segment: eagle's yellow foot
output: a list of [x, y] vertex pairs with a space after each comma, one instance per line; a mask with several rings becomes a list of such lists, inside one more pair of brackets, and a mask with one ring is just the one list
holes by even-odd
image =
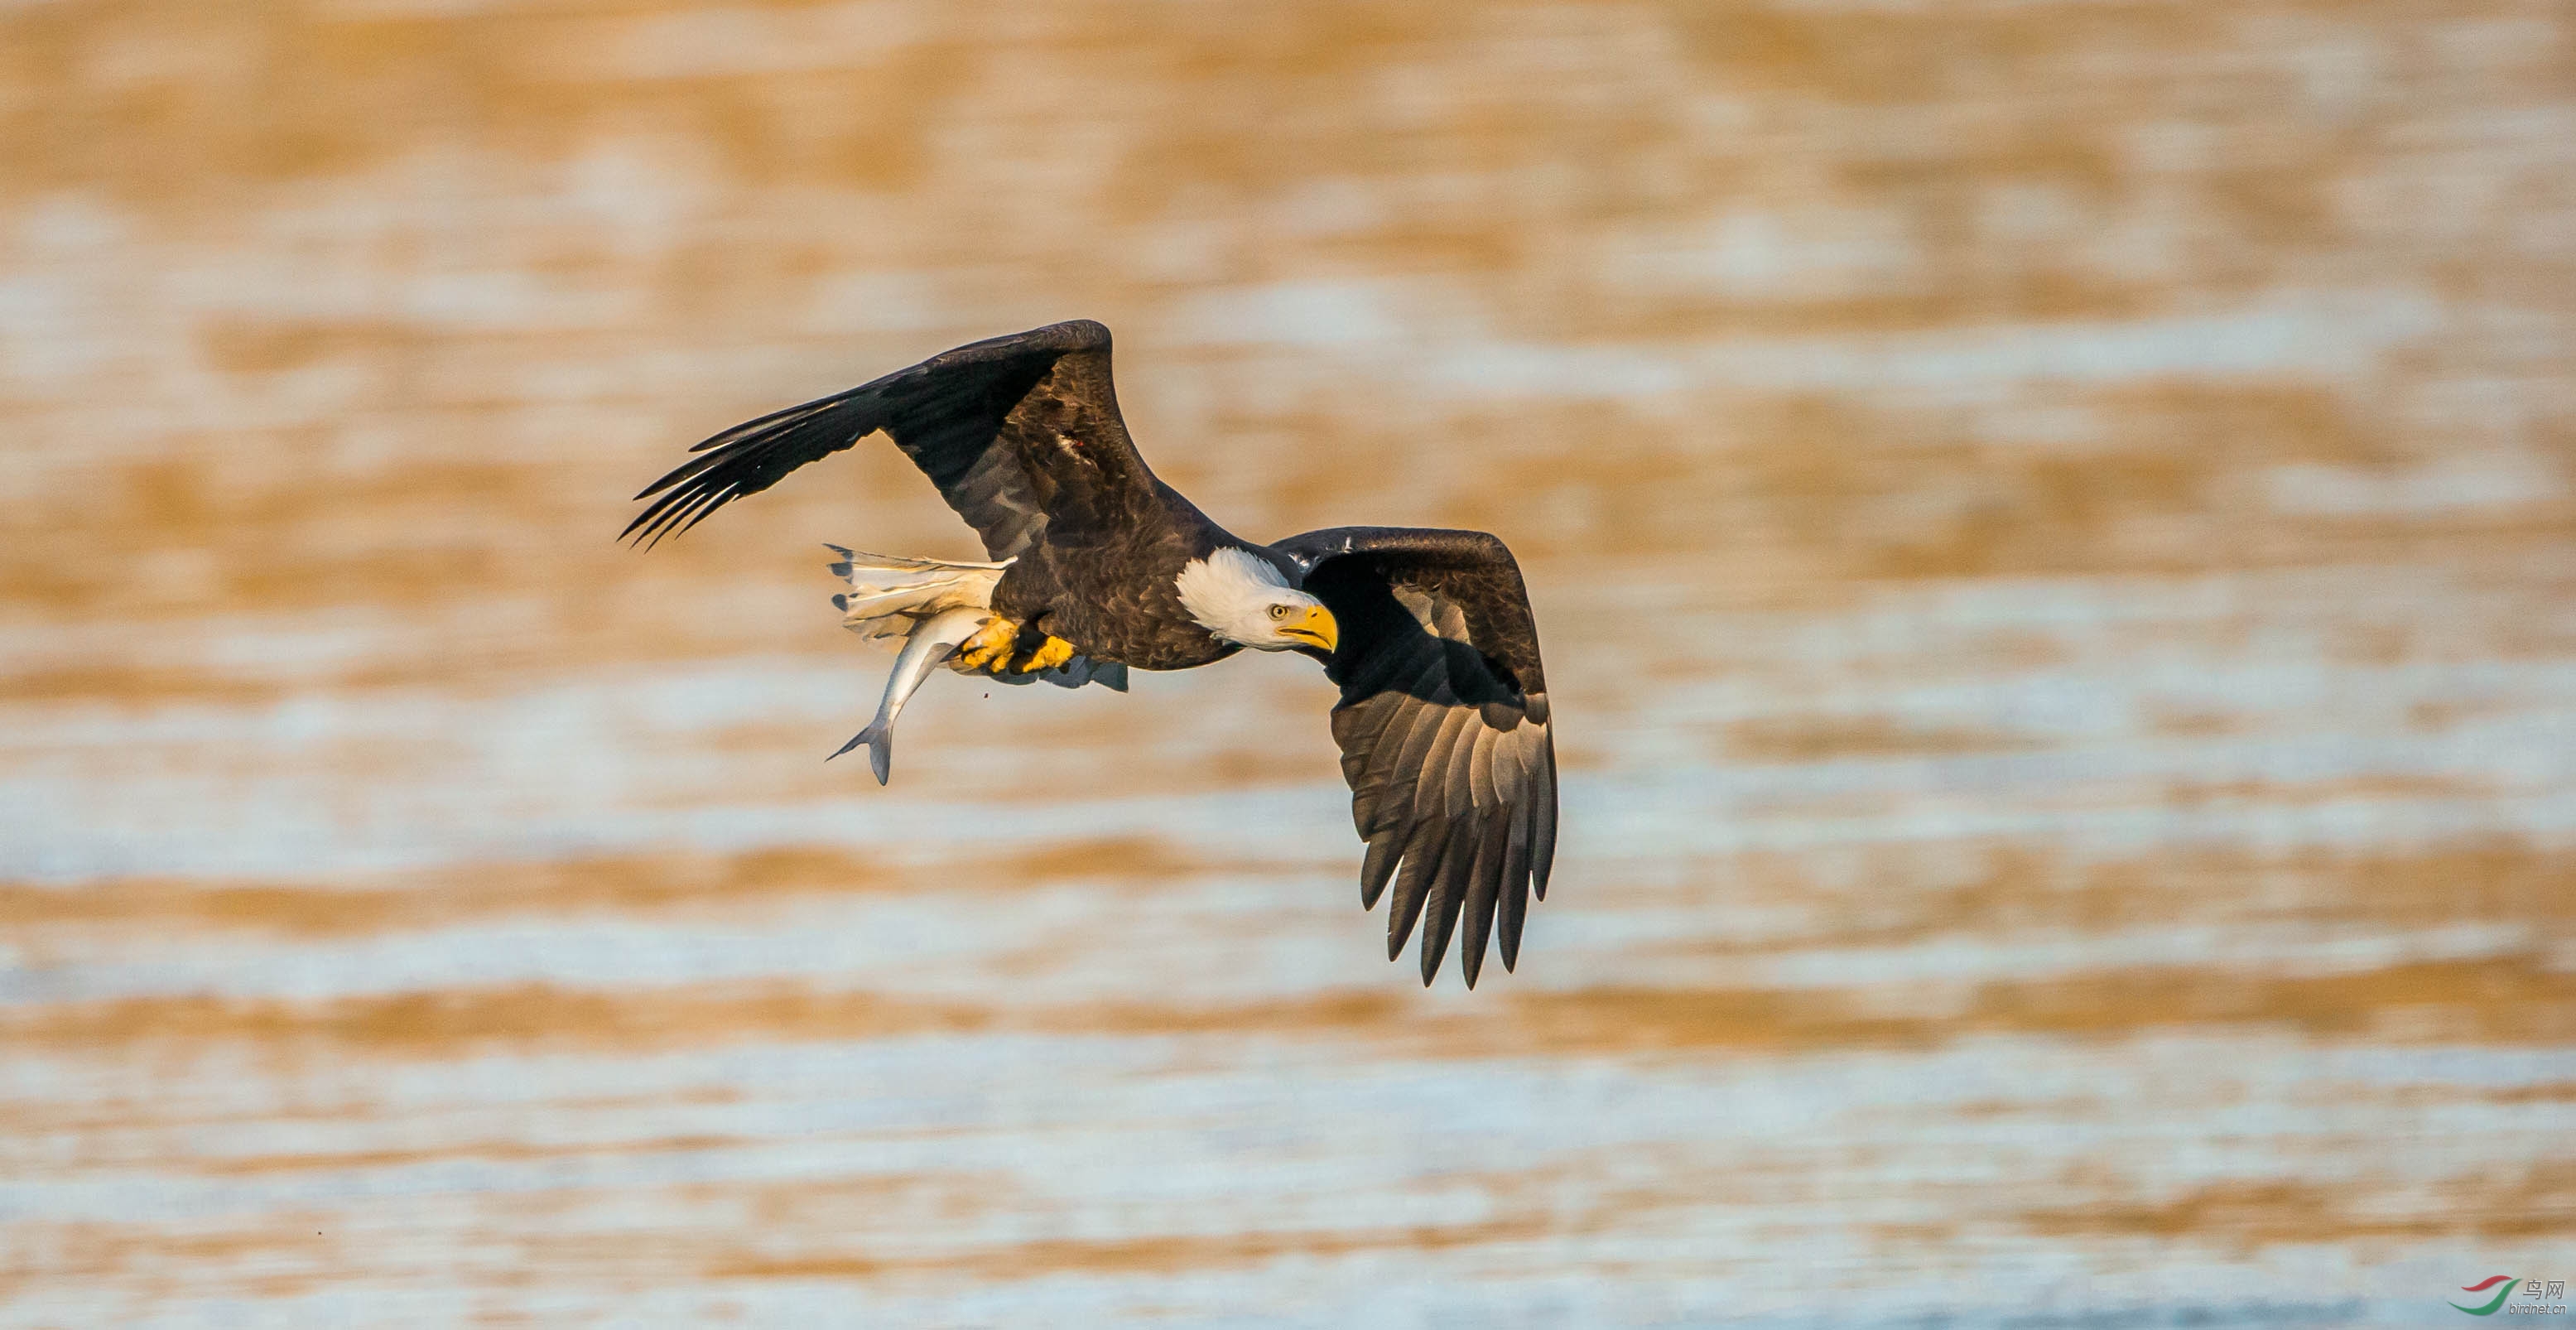
[[1017, 669], [1022, 673], [1033, 673], [1060, 667], [1067, 663], [1075, 654], [1075, 649], [1070, 642], [1050, 635]]
[[998, 673], [1007, 660], [1019, 634], [1018, 625], [997, 617], [987, 622], [958, 648], [956, 665], [967, 670], [991, 670]]

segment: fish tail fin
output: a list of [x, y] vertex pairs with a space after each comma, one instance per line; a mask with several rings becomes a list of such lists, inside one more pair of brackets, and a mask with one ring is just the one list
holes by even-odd
[[881, 787], [889, 783], [892, 740], [892, 726], [879, 722], [873, 722], [828, 757], [827, 761], [845, 754], [863, 744], [868, 748], [870, 768]]
[[859, 736], [868, 744], [870, 769], [882, 788], [888, 784], [890, 775], [891, 753], [893, 737], [890, 726], [882, 727], [872, 725]]

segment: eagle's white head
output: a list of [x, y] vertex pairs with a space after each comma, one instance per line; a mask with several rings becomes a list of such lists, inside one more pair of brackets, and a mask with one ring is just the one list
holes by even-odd
[[1207, 558], [1188, 561], [1175, 582], [1182, 605], [1197, 623], [1222, 640], [1259, 650], [1276, 651], [1315, 646], [1331, 652], [1338, 642], [1338, 627], [1331, 613], [1315, 596], [1289, 586], [1286, 577], [1270, 562], [1246, 550], [1229, 546], [1216, 549]]

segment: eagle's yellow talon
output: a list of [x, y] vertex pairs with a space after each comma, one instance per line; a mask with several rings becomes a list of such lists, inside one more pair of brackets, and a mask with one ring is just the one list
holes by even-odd
[[998, 671], [1018, 638], [1018, 626], [1004, 619], [995, 618], [989, 621], [958, 648], [956, 665], [970, 671], [990, 669]]
[[1067, 663], [1075, 654], [1075, 649], [1069, 641], [1049, 635], [1018, 669], [1022, 673], [1033, 673], [1060, 667]]

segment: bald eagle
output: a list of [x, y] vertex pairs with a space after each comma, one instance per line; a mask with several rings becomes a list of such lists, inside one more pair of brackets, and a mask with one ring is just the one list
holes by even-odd
[[1371, 909], [1391, 882], [1387, 955], [1394, 961], [1421, 920], [1420, 975], [1429, 985], [1462, 918], [1461, 971], [1472, 988], [1497, 920], [1504, 967], [1515, 966], [1529, 894], [1546, 895], [1558, 811], [1550, 713], [1532, 611], [1516, 561], [1501, 540], [1484, 532], [1382, 527], [1333, 527], [1262, 545], [1229, 533], [1150, 471], [1129, 437], [1114, 398], [1109, 329], [1086, 319], [971, 343], [860, 386], [734, 426], [694, 446], [695, 456], [635, 496], [652, 501], [623, 534], [641, 543], [686, 530], [720, 507], [882, 429], [981, 538], [991, 563], [963, 563], [839, 553], [852, 591], [835, 599], [852, 629], [905, 642], [877, 722], [842, 750], [867, 742], [879, 781], [886, 778], [893, 714], [932, 665], [1004, 679], [1124, 687], [1126, 669], [1179, 670], [1214, 663], [1242, 650], [1295, 651], [1319, 660], [1341, 694], [1330, 718], [1364, 851], [1360, 900]]

